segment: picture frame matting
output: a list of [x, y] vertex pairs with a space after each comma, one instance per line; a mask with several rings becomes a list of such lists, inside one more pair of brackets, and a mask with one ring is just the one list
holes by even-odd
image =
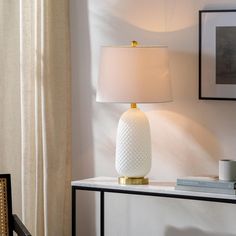
[[203, 10], [199, 12], [199, 99], [222, 100], [236, 100], [236, 29], [236, 10]]

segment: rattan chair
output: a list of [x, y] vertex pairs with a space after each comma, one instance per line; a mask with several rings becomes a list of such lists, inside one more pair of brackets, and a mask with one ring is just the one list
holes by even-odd
[[13, 236], [13, 230], [19, 236], [31, 236], [31, 235], [19, 218], [15, 215], [12, 214], [12, 206], [11, 185], [11, 181], [10, 174], [0, 174], [0, 236]]

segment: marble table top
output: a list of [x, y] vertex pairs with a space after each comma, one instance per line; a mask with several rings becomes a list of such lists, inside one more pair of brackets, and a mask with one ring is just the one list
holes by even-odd
[[126, 191], [143, 194], [141, 193], [147, 193], [147, 195], [155, 194], [160, 194], [167, 195], [167, 197], [172, 195], [179, 198], [192, 197], [207, 199], [212, 199], [212, 201], [223, 200], [232, 200], [236, 202], [236, 196], [234, 195], [220, 194], [200, 192], [186, 191], [179, 190], [175, 190], [175, 182], [161, 182], [154, 180], [150, 180], [148, 185], [122, 185], [118, 184], [117, 178], [113, 177], [97, 177], [93, 178], [73, 181], [71, 183], [72, 186], [101, 189], [106, 190], [112, 190], [116, 191], [117, 190]]

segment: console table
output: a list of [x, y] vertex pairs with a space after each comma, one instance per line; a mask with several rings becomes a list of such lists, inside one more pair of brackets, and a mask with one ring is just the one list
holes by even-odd
[[100, 235], [104, 236], [104, 226], [105, 228], [104, 215], [105, 215], [104, 208], [105, 193], [114, 193], [125, 194], [140, 195], [158, 197], [186, 199], [202, 201], [206, 201], [226, 203], [236, 204], [236, 195], [230, 195], [209, 193], [196, 192], [175, 190], [174, 185], [175, 187], [175, 182], [158, 182], [151, 179], [149, 185], [118, 185], [117, 178], [105, 177], [97, 177], [83, 180], [73, 181], [71, 182], [72, 190], [72, 236], [76, 236], [76, 191], [79, 190], [95, 191], [100, 192]]

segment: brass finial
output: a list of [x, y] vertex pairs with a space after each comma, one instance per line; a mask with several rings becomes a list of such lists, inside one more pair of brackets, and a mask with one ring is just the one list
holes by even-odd
[[138, 42], [134, 40], [134, 41], [131, 42], [131, 46], [134, 47], [138, 46]]

